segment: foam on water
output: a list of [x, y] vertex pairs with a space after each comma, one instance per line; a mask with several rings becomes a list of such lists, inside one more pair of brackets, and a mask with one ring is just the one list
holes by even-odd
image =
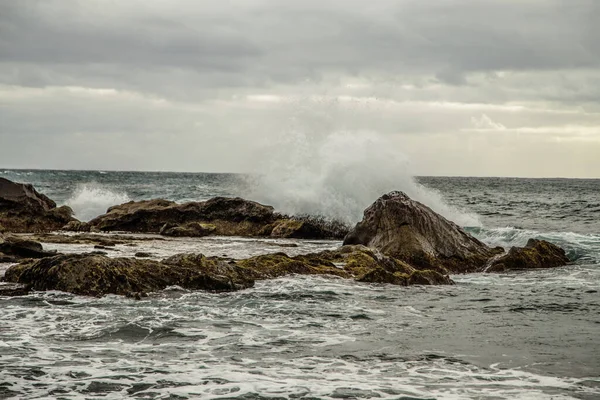
[[365, 208], [381, 195], [394, 190], [401, 190], [461, 226], [481, 226], [477, 216], [447, 204], [440, 193], [417, 183], [410, 172], [407, 158], [385, 136], [372, 132], [336, 131], [329, 133], [316, 133], [302, 129], [291, 129], [260, 151], [254, 158], [263, 161], [258, 163], [258, 176], [251, 177], [248, 196], [289, 214], [303, 214], [324, 216], [351, 224], [359, 221]]
[[70, 206], [74, 211], [75, 217], [83, 221], [88, 221], [99, 215], [104, 214], [109, 207], [127, 202], [131, 200], [129, 196], [125, 193], [114, 191], [97, 184], [90, 183], [86, 184], [78, 185], [70, 198], [66, 201], [66, 205]]

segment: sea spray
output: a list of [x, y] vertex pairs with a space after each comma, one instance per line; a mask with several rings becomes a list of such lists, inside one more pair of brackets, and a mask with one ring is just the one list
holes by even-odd
[[364, 209], [383, 194], [395, 190], [404, 191], [411, 197], [425, 204], [444, 216], [462, 226], [481, 226], [478, 217], [448, 205], [439, 193], [417, 183], [410, 172], [408, 159], [389, 138], [384, 135], [369, 131], [331, 130], [331, 119], [320, 118], [321, 124], [309, 115], [309, 122], [302, 121], [309, 113], [303, 112], [302, 116], [292, 118], [290, 126], [254, 154], [256, 174], [249, 177], [246, 196], [254, 200], [274, 206], [276, 210], [289, 214], [299, 215], [318, 215], [352, 224], [360, 220]]
[[130, 201], [129, 196], [124, 193], [112, 191], [98, 184], [90, 183], [78, 185], [70, 198], [66, 201], [66, 205], [70, 206], [74, 211], [75, 217], [83, 221], [88, 221], [99, 215], [104, 214], [109, 207]]

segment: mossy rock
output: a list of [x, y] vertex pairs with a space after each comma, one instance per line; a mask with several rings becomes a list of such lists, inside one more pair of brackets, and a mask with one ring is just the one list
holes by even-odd
[[135, 258], [110, 258], [102, 255], [82, 254], [71, 254], [46, 258], [35, 261], [25, 262], [9, 268], [5, 274], [4, 281], [29, 285], [35, 290], [59, 290], [81, 295], [100, 296], [107, 294], [127, 295], [131, 293], [143, 293], [156, 291], [175, 285], [190, 289], [197, 289], [220, 292], [237, 290], [253, 286], [254, 280], [247, 278], [239, 279], [237, 268], [221, 261], [205, 259], [198, 262], [179, 265]]

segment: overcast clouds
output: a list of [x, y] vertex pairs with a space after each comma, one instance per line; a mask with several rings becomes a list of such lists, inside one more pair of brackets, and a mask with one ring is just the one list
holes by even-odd
[[194, 1], [0, 0], [0, 167], [206, 171], [251, 171], [261, 147], [299, 132], [315, 138], [339, 132], [371, 132], [384, 136], [418, 175], [458, 175], [600, 177], [600, 2], [596, 0], [472, 0], [283, 1], [279, 0]]

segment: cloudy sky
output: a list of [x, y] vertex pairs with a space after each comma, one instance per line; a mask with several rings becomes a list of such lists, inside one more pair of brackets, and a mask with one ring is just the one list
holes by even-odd
[[600, 177], [600, 0], [373, 0], [240, 0], [218, 1], [186, 0], [0, 0], [0, 167], [248, 172], [280, 147], [288, 152], [302, 146], [306, 163], [331, 135], [361, 147], [366, 135], [386, 144], [385, 156], [402, 158], [415, 174], [424, 175]]

